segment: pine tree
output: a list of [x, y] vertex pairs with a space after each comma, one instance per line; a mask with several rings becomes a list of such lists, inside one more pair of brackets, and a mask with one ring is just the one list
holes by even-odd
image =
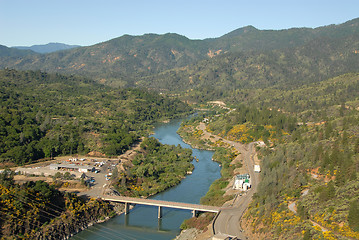
[[354, 200], [350, 205], [349, 209], [348, 220], [350, 228], [357, 232], [359, 232], [359, 205], [357, 200]]

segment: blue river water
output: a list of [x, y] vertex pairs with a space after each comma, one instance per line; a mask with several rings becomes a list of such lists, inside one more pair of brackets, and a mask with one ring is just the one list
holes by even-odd
[[[123, 214], [115, 217], [104, 223], [94, 225], [74, 236], [72, 239], [87, 239], [91, 240], [104, 239], [120, 239], [129, 240], [146, 239], [167, 240], [175, 238], [180, 232], [180, 226], [184, 219], [192, 218], [192, 212], [185, 210], [176, 210], [163, 208], [162, 219], [158, 220], [157, 215], [157, 207], [144, 206], [136, 205], [127, 216]], [[194, 160], [193, 163], [195, 167], [193, 174], [189, 175], [178, 185], [152, 197], [154, 199], [173, 201], [188, 203], [199, 203], [201, 197], [205, 195], [213, 181], [220, 178], [220, 168], [218, 163], [212, 161], [213, 151], [195, 149], [183, 142], [180, 136], [176, 133], [182, 121], [180, 118], [179, 120], [173, 120], [168, 123], [163, 123], [159, 124], [155, 127], [153, 137], [157, 138], [162, 144], [176, 145], [180, 144], [182, 147], [192, 149], [194, 157], [198, 158], [198, 162]]]

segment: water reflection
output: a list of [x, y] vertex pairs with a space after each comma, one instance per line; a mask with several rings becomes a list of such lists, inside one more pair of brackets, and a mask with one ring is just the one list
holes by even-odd
[[[180, 231], [180, 226], [184, 219], [192, 218], [191, 211], [178, 209], [162, 208], [162, 218], [158, 220], [158, 207], [138, 205], [131, 209], [128, 215], [123, 214], [112, 219], [104, 223], [95, 225], [73, 237], [73, 239], [86, 239], [90, 240], [105, 239], [124, 239], [128, 240], [135, 239], [149, 239], [164, 240], [173, 239]], [[211, 161], [213, 152], [204, 150], [192, 149], [189, 145], [183, 142], [180, 136], [176, 133], [182, 120], [174, 120], [169, 123], [156, 125], [154, 137], [164, 144], [176, 145], [180, 144], [183, 148], [190, 148], [193, 150], [193, 154], [199, 161], [193, 161], [195, 168], [192, 175], [188, 175], [179, 185], [156, 195], [154, 199], [198, 204], [200, 200], [207, 192], [211, 183], [220, 177], [220, 169], [217, 163]]]

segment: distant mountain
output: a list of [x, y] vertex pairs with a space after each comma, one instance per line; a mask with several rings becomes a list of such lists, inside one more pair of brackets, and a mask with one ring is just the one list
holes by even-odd
[[207, 44], [200, 40], [192, 40], [177, 34], [169, 33], [164, 35], [150, 34], [146, 34], [142, 36], [133, 36], [127, 35], [88, 47], [81, 47], [65, 51], [61, 51], [29, 57], [8, 59], [0, 58], [0, 67], [6, 67], [24, 70], [36, 70], [38, 69], [49, 72], [57, 72], [86, 75], [98, 80], [104, 81], [118, 85], [126, 85], [143, 76], [154, 74], [173, 68], [182, 67], [206, 58], [208, 49]]
[[45, 53], [50, 53], [58, 51], [70, 49], [80, 47], [82, 46], [76, 45], [69, 45], [61, 43], [47, 43], [49, 44], [41, 45], [34, 45], [29, 47], [25, 46], [16, 46], [12, 48], [15, 48], [23, 50], [31, 50], [35, 52], [44, 54]]
[[304, 45], [310, 41], [324, 37], [326, 37], [334, 39], [346, 37], [359, 32], [359, 18], [357, 18], [338, 25], [332, 25], [320, 27], [314, 29], [310, 28], [295, 28], [280, 30], [259, 30], [252, 26], [243, 27], [226, 34], [219, 38], [212, 39], [211, 43], [211, 47], [221, 49], [224, 51], [246, 51], [253, 50], [258, 51], [289, 48]]
[[3, 57], [21, 57], [35, 54], [36, 53], [30, 50], [22, 50], [11, 48], [1, 45], [0, 46], [0, 58]]
[[[359, 62], [359, 34], [355, 34], [351, 36], [335, 39], [324, 37], [313, 40], [304, 45], [291, 48], [279, 49], [264, 51], [240, 52], [231, 52], [181, 68], [168, 70], [155, 75], [148, 76], [139, 80], [135, 85], [156, 89], [179, 90], [197, 89], [200, 91], [204, 89], [210, 89], [222, 93], [235, 92], [236, 89], [254, 89], [272, 87], [282, 89], [292, 89], [307, 84], [322, 81], [343, 74], [351, 72], [358, 72]], [[208, 94], [210, 98], [213, 95]]]
[[194, 87], [213, 86], [221, 84], [221, 88], [226, 88], [228, 81], [232, 82], [231, 86], [235, 88], [242, 86], [250, 87], [277, 84], [284, 84], [288, 81], [297, 82], [313, 80], [317, 81], [344, 71], [355, 71], [357, 55], [353, 57], [352, 53], [359, 50], [359, 18], [337, 25], [331, 25], [313, 29], [309, 28], [296, 28], [284, 30], [259, 30], [251, 26], [243, 27], [218, 38], [199, 40], [191, 40], [184, 36], [172, 33], [160, 35], [156, 34], [147, 34], [140, 36], [133, 36], [127, 35], [91, 46], [77, 48], [45, 54], [0, 57], [0, 67], [5, 67], [26, 70], [41, 70], [45, 71], [85, 75], [103, 83], [115, 86], [138, 86], [171, 89], [186, 89]]

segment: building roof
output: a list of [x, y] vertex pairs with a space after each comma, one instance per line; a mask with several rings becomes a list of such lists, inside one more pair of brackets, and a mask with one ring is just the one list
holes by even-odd
[[50, 164], [50, 168], [56, 167], [59, 168], [76, 169], [86, 169], [90, 170], [94, 168], [91, 166], [84, 165], [68, 164]]
[[241, 179], [249, 179], [250, 177], [250, 175], [248, 174], [238, 174], [240, 175], [236, 175], [236, 179], [240, 180]]

